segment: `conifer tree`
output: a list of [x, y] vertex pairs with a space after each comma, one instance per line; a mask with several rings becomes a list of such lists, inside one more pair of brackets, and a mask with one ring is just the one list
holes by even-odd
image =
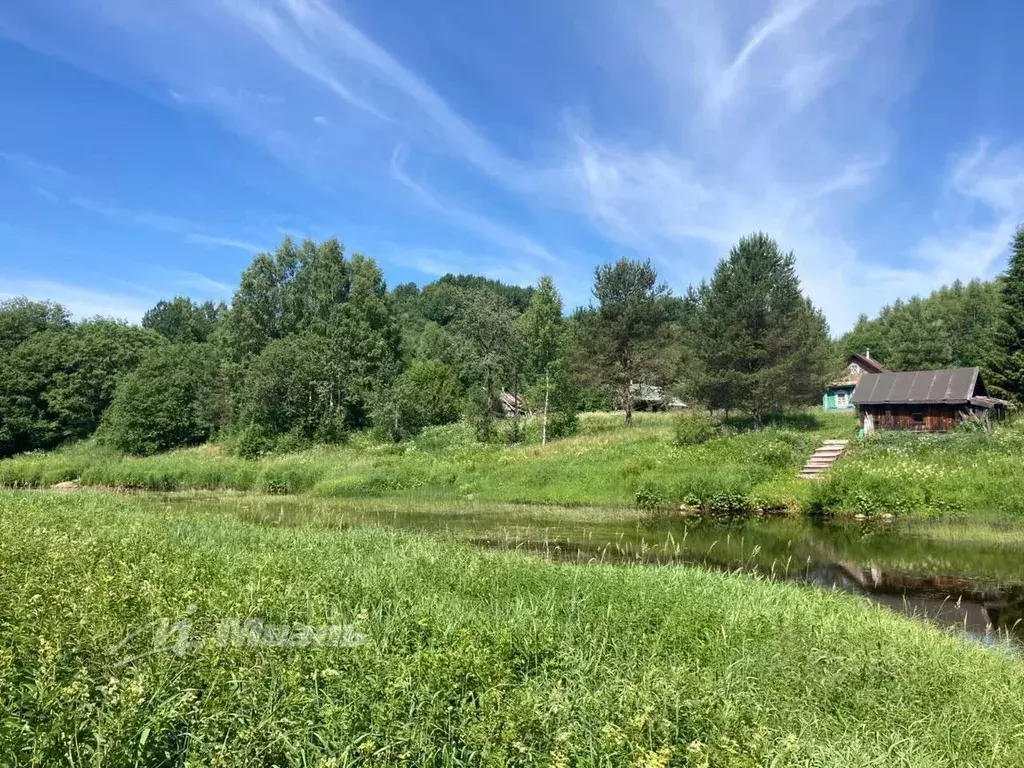
[[1001, 283], [1001, 294], [1002, 304], [994, 335], [994, 350], [986, 368], [986, 381], [993, 394], [1019, 402], [1024, 402], [1024, 225], [1017, 229], [1011, 245], [1010, 261]]
[[694, 360], [695, 394], [712, 408], [747, 409], [759, 423], [767, 412], [791, 405], [808, 403], [819, 397], [829, 371], [830, 345], [827, 323], [822, 315], [801, 292], [792, 254], [783, 253], [774, 240], [761, 233], [742, 238], [715, 270], [711, 283], [703, 283], [687, 297], [693, 309], [688, 329]]
[[658, 345], [667, 330], [665, 322], [665, 300], [669, 295], [668, 285], [658, 282], [657, 273], [649, 261], [632, 261], [624, 258], [615, 263], [596, 268], [593, 293], [598, 302], [597, 311], [590, 316], [586, 353], [599, 368], [599, 379], [614, 385], [625, 412], [625, 424], [631, 426], [633, 407], [633, 385], [657, 366], [665, 345]]

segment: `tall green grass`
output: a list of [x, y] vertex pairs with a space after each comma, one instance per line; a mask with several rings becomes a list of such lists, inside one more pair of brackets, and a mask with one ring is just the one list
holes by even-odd
[[[135, 500], [107, 495], [0, 492], [0, 756], [11, 765], [196, 766], [570, 766], [1019, 766], [1024, 764], [1024, 665], [993, 650], [971, 645], [848, 597], [740, 576], [687, 569], [556, 565], [513, 554], [480, 553], [449, 542], [374, 528], [348, 530], [250, 525], [216, 511], [146, 509]], [[144, 655], [153, 646], [150, 631], [124, 638], [163, 619], [192, 621], [192, 637], [207, 638], [218, 620], [257, 618], [273, 624], [352, 625], [368, 639], [359, 647], [221, 647], [214, 643]]]
[[798, 468], [824, 438], [851, 434], [855, 423], [847, 415], [811, 416], [757, 430], [727, 425], [699, 445], [677, 445], [676, 423], [693, 417], [668, 414], [637, 414], [633, 428], [623, 427], [620, 414], [594, 414], [581, 417], [581, 434], [544, 445], [481, 445], [473, 441], [471, 431], [464, 424], [427, 430], [413, 441], [399, 445], [375, 443], [368, 435], [359, 435], [348, 445], [315, 449], [249, 461], [224, 455], [213, 445], [146, 458], [123, 457], [90, 442], [50, 454], [31, 454], [0, 462], [0, 484], [18, 487], [46, 487], [62, 480], [78, 480], [81, 484], [146, 490], [230, 489], [276, 493], [309, 493], [329, 497], [362, 498], [383, 497], [469, 499], [534, 503], [639, 505], [650, 508], [689, 506], [724, 512], [763, 508], [798, 508], [807, 487], [795, 478]]
[[992, 431], [954, 431], [946, 434], [880, 433], [853, 445], [849, 456], [842, 459], [808, 499], [807, 505], [810, 510], [838, 513], [849, 512], [869, 516], [883, 514], [906, 515], [978, 515], [1024, 519], [1024, 420], [1017, 419], [998, 426]]
[[[215, 445], [144, 458], [123, 456], [91, 441], [46, 454], [27, 454], [0, 462], [0, 486], [44, 488], [69, 479], [84, 485], [159, 491], [201, 489], [272, 493], [305, 493], [332, 498], [514, 502], [554, 504], [615, 504], [662, 510], [682, 507], [725, 513], [767, 509], [862, 515], [1024, 517], [1024, 486], [1019, 479], [1024, 462], [1024, 419], [1002, 425], [991, 432], [954, 432], [946, 435], [878, 434], [867, 440], [855, 439], [856, 421], [848, 415], [807, 412], [773, 422], [761, 430], [739, 420], [716, 426], [698, 416], [638, 413], [633, 428], [623, 427], [620, 414], [588, 414], [581, 418], [581, 434], [544, 445], [477, 444], [467, 424], [429, 429], [412, 441], [398, 445], [376, 442], [367, 434], [355, 435], [349, 444], [247, 460], [225, 454]], [[850, 450], [820, 482], [797, 479], [798, 469], [822, 440], [835, 437], [851, 438]]]

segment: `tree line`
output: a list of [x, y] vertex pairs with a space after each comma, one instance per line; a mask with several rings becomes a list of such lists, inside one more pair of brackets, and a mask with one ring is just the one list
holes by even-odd
[[1018, 229], [1010, 245], [1010, 260], [1005, 272], [992, 281], [974, 280], [965, 284], [959, 281], [935, 291], [925, 298], [916, 297], [885, 306], [875, 319], [862, 315], [853, 328], [837, 342], [841, 356], [871, 350], [871, 355], [892, 370], [921, 370], [956, 367], [980, 367], [992, 393], [1019, 403], [1024, 402], [1024, 230]]
[[741, 238], [707, 280], [674, 297], [649, 261], [622, 259], [595, 269], [591, 304], [567, 314], [552, 278], [545, 276], [528, 289], [472, 275], [447, 275], [425, 286], [406, 283], [389, 290], [375, 261], [359, 254], [347, 255], [340, 242], [284, 239], [274, 253], [258, 254], [243, 274], [230, 304], [197, 303], [183, 296], [160, 302], [144, 315], [141, 327], [101, 318], [74, 322], [60, 305], [14, 298], [0, 305], [0, 455], [44, 449], [91, 436], [127, 452], [145, 455], [216, 439], [230, 450], [246, 456], [344, 440], [352, 431], [370, 429], [399, 442], [428, 427], [467, 420], [480, 441], [524, 440], [523, 413], [530, 411], [539, 419], [542, 441], [575, 432], [579, 410], [622, 409], [627, 425], [638, 405], [639, 385], [656, 385], [696, 406], [749, 413], [757, 422], [770, 412], [816, 402], [846, 353], [870, 348], [874, 356], [896, 369], [982, 364], [997, 391], [1019, 398], [1024, 379], [1024, 234], [1017, 235], [1009, 271], [994, 283], [955, 284], [928, 297], [886, 307], [875, 320], [862, 317], [852, 331], [832, 342], [823, 313], [802, 293], [793, 257], [764, 233]]

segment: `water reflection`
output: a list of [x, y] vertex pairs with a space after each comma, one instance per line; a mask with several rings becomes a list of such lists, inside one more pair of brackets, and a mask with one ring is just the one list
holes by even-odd
[[1009, 642], [1024, 648], [1024, 525], [998, 525], [966, 522], [842, 523], [785, 518], [722, 520], [646, 517], [631, 510], [540, 508], [533, 506], [466, 504], [336, 503], [293, 498], [277, 500], [242, 499], [202, 502], [202, 507], [217, 506], [256, 523], [282, 525], [383, 525], [453, 535], [485, 548], [519, 550], [561, 562], [654, 565], [686, 564], [722, 571], [741, 571], [855, 593], [901, 613], [960, 631], [983, 642]]
[[[807, 583], [823, 589], [837, 589], [857, 594], [902, 614], [961, 632], [972, 639], [988, 643], [1009, 643], [1024, 648], [1024, 579], [998, 578], [972, 575], [971, 558], [967, 555], [958, 562], [947, 555], [932, 558], [931, 569], [938, 567], [938, 573], [908, 572], [886, 567], [869, 559], [858, 561], [845, 560], [830, 542], [845, 526], [836, 523], [805, 528], [802, 538], [789, 540], [790, 551], [785, 559], [769, 559], [765, 549], [754, 541], [792, 527], [774, 520], [745, 525], [738, 536], [734, 525], [714, 521], [700, 524], [701, 536], [691, 536], [689, 530], [680, 545], [656, 546], [643, 539], [639, 547], [621, 535], [604, 542], [552, 538], [478, 537], [470, 539], [478, 546], [531, 552], [552, 560], [579, 563], [629, 563], [641, 565], [687, 564], [722, 571], [754, 573], [769, 578]], [[916, 540], [910, 562], [922, 563], [920, 550], [929, 546]], [[1008, 569], [1019, 569], [1020, 552], [1009, 555]], [[708, 534], [721, 536], [707, 546]], [[907, 538], [906, 532], [891, 534], [898, 538]], [[943, 545], [932, 542], [934, 549], [941, 550]], [[808, 540], [807, 531], [819, 536]]]

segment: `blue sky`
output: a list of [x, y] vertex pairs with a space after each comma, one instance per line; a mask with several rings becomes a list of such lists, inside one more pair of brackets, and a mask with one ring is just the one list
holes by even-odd
[[735, 0], [520, 0], [514, 3], [281, 0], [37, 0], [0, 6], [0, 297], [22, 294], [64, 302], [78, 315], [109, 314], [136, 320], [158, 299], [179, 294], [226, 300], [255, 250], [270, 249], [286, 234], [333, 237], [381, 262], [389, 282], [426, 282], [446, 272], [474, 272], [525, 285], [552, 273], [570, 306], [588, 303], [593, 265], [621, 256], [649, 256], [677, 293], [708, 274], [738, 236], [761, 228], [794, 252], [804, 286], [840, 334], [862, 313], [959, 278], [990, 277], [1005, 267], [1007, 241], [1024, 214], [1024, 51], [1015, 32], [1024, 26], [1024, 4], [1011, 0], [964, 3], [899, 0]]

